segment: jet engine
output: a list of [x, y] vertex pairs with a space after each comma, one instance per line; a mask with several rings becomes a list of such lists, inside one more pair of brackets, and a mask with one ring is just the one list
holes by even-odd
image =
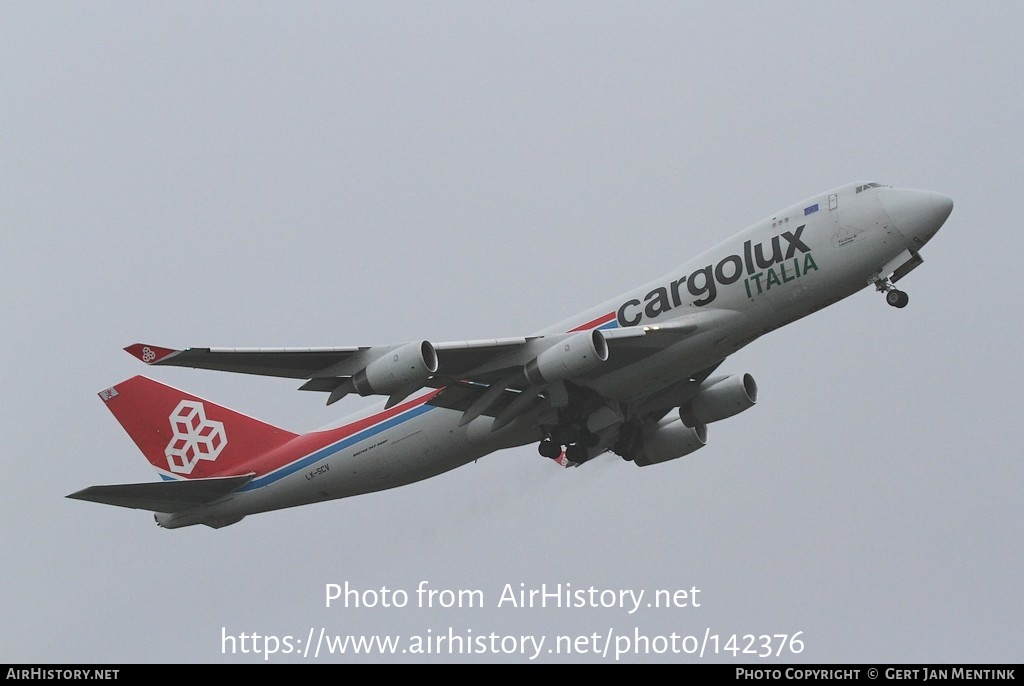
[[706, 381], [693, 399], [679, 408], [680, 419], [689, 428], [718, 421], [735, 415], [753, 406], [757, 398], [757, 386], [752, 376], [746, 373], [741, 375], [731, 375]]
[[437, 371], [438, 367], [437, 353], [433, 345], [427, 341], [412, 342], [390, 351], [374, 360], [364, 369], [352, 376], [352, 384], [357, 393], [363, 396], [378, 394], [387, 395], [421, 387], [425, 384], [431, 374]]
[[609, 352], [607, 342], [602, 333], [596, 329], [577, 333], [557, 343], [543, 352], [536, 358], [524, 366], [524, 374], [530, 383], [537, 386], [574, 377], [592, 370], [608, 359]]
[[672, 418], [664, 421], [644, 440], [642, 448], [633, 460], [638, 466], [647, 466], [668, 461], [682, 457], [706, 445], [707, 441], [707, 428], [702, 423], [692, 428], [684, 425], [681, 421]]

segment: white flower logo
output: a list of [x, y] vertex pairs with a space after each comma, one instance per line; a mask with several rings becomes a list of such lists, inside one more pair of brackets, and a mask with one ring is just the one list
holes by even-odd
[[165, 452], [170, 470], [175, 473], [190, 474], [199, 460], [215, 461], [227, 443], [226, 433], [222, 422], [207, 419], [203, 403], [195, 401], [182, 400], [169, 418], [173, 436], [166, 448]]

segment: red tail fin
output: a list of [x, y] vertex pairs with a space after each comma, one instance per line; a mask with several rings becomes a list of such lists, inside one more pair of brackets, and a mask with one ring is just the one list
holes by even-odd
[[99, 393], [109, 409], [146, 457], [158, 470], [178, 477], [193, 478], [238, 475], [252, 459], [296, 437], [294, 433], [289, 432], [142, 376], [137, 376]]

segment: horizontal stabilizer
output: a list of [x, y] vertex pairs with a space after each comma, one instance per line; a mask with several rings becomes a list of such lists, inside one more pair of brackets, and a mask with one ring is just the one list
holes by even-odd
[[181, 512], [217, 499], [243, 486], [254, 478], [254, 473], [240, 476], [143, 483], [92, 486], [68, 495], [68, 498], [95, 502], [105, 504], [165, 513]]

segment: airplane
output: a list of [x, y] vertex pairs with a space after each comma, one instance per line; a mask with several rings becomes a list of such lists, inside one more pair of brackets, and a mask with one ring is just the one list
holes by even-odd
[[169, 348], [133, 343], [124, 349], [149, 366], [175, 366], [301, 379], [301, 390], [326, 393], [328, 405], [349, 394], [387, 397], [367, 410], [348, 417], [334, 426], [302, 434], [293, 433], [139, 375], [98, 393], [101, 398], [163, 480], [149, 483], [91, 486], [66, 497], [153, 512], [158, 525], [168, 529], [200, 524], [219, 529], [248, 515], [389, 489], [441, 474], [501, 449], [536, 443], [540, 454], [566, 467], [577, 467], [608, 451], [644, 468], [683, 457], [708, 444], [707, 425], [742, 413], [757, 402], [757, 385], [750, 373], [716, 374], [725, 358], [764, 335], [873, 285], [893, 308], [906, 307], [909, 295], [893, 286], [923, 262], [919, 252], [951, 215], [953, 200], [935, 192], [895, 188], [874, 182], [855, 182], [826, 191], [780, 210], [652, 281], [530, 336], [434, 343], [423, 339], [396, 345], [307, 348]]

